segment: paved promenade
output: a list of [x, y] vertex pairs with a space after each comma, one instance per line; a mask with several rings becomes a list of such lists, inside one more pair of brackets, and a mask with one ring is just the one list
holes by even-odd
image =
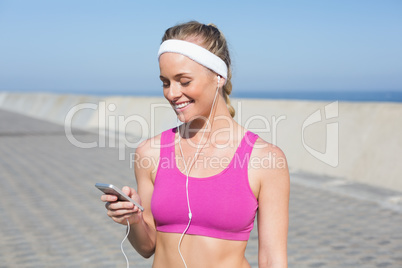
[[[0, 110], [0, 255], [0, 267], [125, 267], [125, 260], [120, 250], [120, 243], [125, 233], [125, 227], [114, 223], [106, 215], [104, 206], [100, 199], [100, 192], [93, 186], [97, 182], [112, 183], [120, 187], [127, 184], [135, 186], [133, 171], [130, 167], [130, 149], [125, 152], [125, 160], [119, 160], [118, 148], [109, 148], [107, 141], [104, 148], [81, 149], [71, 144], [61, 126]], [[402, 193], [379, 189], [335, 179], [292, 172], [288, 253], [290, 268], [318, 267], [333, 268], [344, 267], [391, 267], [402, 268]], [[130, 267], [151, 267], [152, 259], [143, 259], [125, 242], [124, 247], [130, 261]], [[252, 267], [257, 267], [257, 254], [258, 245], [256, 228], [253, 229], [247, 250], [247, 257]], [[98, 135], [81, 131], [74, 131], [74, 137], [81, 142], [99, 142]]]

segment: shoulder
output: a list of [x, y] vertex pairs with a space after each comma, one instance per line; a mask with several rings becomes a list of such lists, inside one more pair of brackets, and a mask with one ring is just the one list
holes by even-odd
[[172, 131], [172, 129], [169, 129], [153, 137], [147, 139], [141, 142], [138, 146], [135, 151], [135, 155], [132, 159], [134, 162], [134, 166], [135, 170], [142, 170], [147, 173], [151, 174], [155, 173], [157, 168], [160, 155], [160, 151], [162, 140], [162, 134], [168, 131]]
[[252, 176], [258, 180], [260, 185], [264, 183], [274, 183], [281, 178], [286, 181], [289, 180], [289, 174], [287, 160], [285, 154], [280, 147], [266, 141], [260, 137], [258, 137], [254, 144], [252, 152], [250, 156], [249, 167], [252, 171], [254, 176]]
[[153, 155], [157, 149], [159, 152], [160, 147], [160, 143], [162, 134], [159, 134], [155, 136], [142, 141], [138, 146], [135, 151], [135, 153], [142, 157], [149, 156]]
[[[285, 154], [279, 146], [278, 148], [278, 146], [268, 142], [258, 136], [253, 146], [252, 154], [251, 155], [251, 159], [253, 158], [258, 159], [262, 161], [265, 160], [266, 165], [269, 159], [272, 165], [268, 166], [262, 166], [265, 168], [287, 168], [287, 163]], [[260, 163], [263, 164], [265, 163]]]
[[155, 136], [147, 139], [141, 142], [138, 146], [135, 151], [138, 155], [139, 157], [154, 156], [159, 156], [161, 146], [162, 138], [163, 133], [169, 132], [173, 131], [173, 129], [169, 129]]

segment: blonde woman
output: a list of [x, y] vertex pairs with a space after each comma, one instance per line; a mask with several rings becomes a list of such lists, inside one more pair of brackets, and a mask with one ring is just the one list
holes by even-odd
[[[106, 202], [108, 214], [115, 222], [130, 226], [129, 240], [137, 252], [146, 258], [154, 255], [153, 267], [203, 267], [221, 267], [240, 268], [251, 267], [245, 257], [246, 246], [257, 214], [258, 238], [258, 267], [287, 267], [287, 244], [289, 189], [289, 175], [285, 156], [281, 150], [240, 125], [233, 119], [235, 112], [228, 99], [232, 89], [231, 78], [231, 64], [227, 43], [222, 33], [214, 26], [192, 21], [169, 28], [164, 34], [159, 52], [160, 79], [162, 83], [164, 96], [168, 100], [182, 124], [145, 141], [136, 150], [135, 176], [138, 188], [123, 187], [124, 192], [145, 207], [143, 212], [129, 202], [118, 202], [114, 195], [102, 195], [102, 201]], [[266, 167], [267, 156], [277, 157], [276, 166]], [[155, 166], [140, 166], [145, 160], [154, 160]]]

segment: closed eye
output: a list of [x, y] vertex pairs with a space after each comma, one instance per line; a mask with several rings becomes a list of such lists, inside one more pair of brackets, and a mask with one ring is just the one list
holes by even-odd
[[188, 86], [189, 85], [191, 81], [187, 81], [189, 82], [185, 82], [183, 83], [182, 81], [181, 85], [184, 87]]
[[160, 76], [160, 80], [162, 81], [162, 87], [165, 88], [169, 87], [170, 84], [168, 79], [164, 78], [165, 77]]

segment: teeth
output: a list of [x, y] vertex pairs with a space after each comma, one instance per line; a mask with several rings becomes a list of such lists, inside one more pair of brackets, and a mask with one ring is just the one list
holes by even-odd
[[179, 109], [184, 107], [188, 105], [189, 104], [191, 103], [189, 102], [186, 102], [176, 105], [175, 106], [176, 109]]

